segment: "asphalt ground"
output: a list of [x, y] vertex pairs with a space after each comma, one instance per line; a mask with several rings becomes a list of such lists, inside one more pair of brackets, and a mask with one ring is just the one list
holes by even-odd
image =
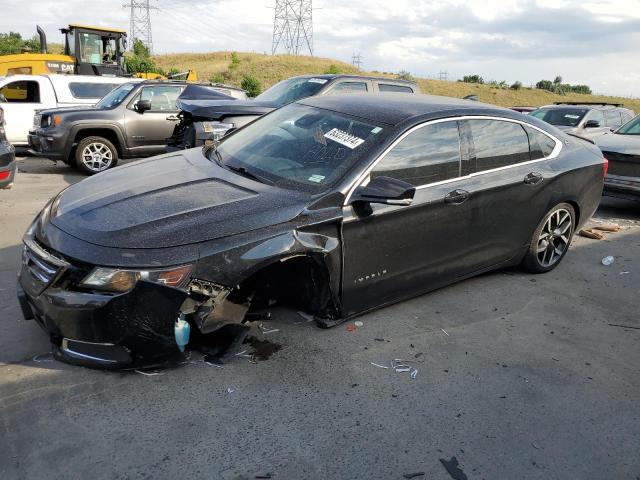
[[[515, 269], [490, 273], [360, 317], [362, 325], [349, 332], [346, 325], [323, 331], [293, 311], [276, 309], [264, 332], [255, 324], [250, 335], [281, 347], [266, 360], [251, 361], [252, 345], [238, 345], [221, 367], [206, 363], [196, 351], [184, 365], [146, 375], [133, 372], [104, 372], [59, 363], [51, 358], [47, 338], [34, 322], [22, 320], [15, 294], [16, 272], [19, 266], [21, 236], [36, 213], [59, 190], [84, 178], [63, 164], [31, 157], [21, 159], [14, 189], [0, 192], [0, 479], [125, 479], [132, 478], [249, 479], [404, 479], [405, 475], [424, 473], [417, 479], [636, 479], [640, 477], [640, 205], [605, 198], [591, 225], [614, 222], [623, 228], [599, 241], [576, 237], [562, 265], [546, 275], [530, 275]], [[396, 373], [389, 365], [396, 358], [418, 371], [413, 379], [408, 372]], [[599, 261], [606, 255], [616, 256], [613, 266], [603, 266]], [[449, 474], [440, 459], [452, 464]]]

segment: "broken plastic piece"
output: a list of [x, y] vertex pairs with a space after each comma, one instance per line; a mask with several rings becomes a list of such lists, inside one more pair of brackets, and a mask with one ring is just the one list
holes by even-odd
[[354, 324], [349, 324], [346, 326], [346, 330], [349, 332], [354, 332], [358, 329], [357, 328]]
[[235, 389], [231, 387], [228, 387], [227, 389], [227, 393], [230, 394], [235, 392]]
[[607, 224], [605, 225], [601, 225], [594, 227], [597, 230], [609, 232], [617, 232], [620, 230], [620, 226], [616, 224]]
[[418, 370], [416, 368], [412, 368], [410, 373], [410, 377], [413, 379], [415, 379], [417, 378]]
[[446, 336], [450, 336], [442, 327], [441, 330]]
[[266, 327], [261, 323], [260, 325], [259, 323], [259, 328], [264, 335], [272, 333], [279, 332], [279, 329], [270, 329]]
[[39, 354], [34, 356], [32, 360], [37, 363], [41, 363], [52, 362], [53, 360], [52, 355], [51, 353], [48, 353], [44, 354]]
[[598, 240], [600, 240], [604, 238], [603, 234], [598, 232], [593, 229], [584, 229], [579, 231], [579, 235], [583, 237]]
[[364, 325], [362, 321], [357, 321], [353, 323], [355, 324], [354, 325], [359, 328], [363, 326]]
[[606, 266], [610, 266], [611, 265], [615, 262], [615, 258], [612, 256], [605, 256], [601, 261], [602, 265]]
[[145, 376], [160, 376], [165, 374], [163, 372], [153, 371], [133, 370], [136, 371], [134, 372]]
[[184, 313], [181, 313], [178, 319], [175, 324], [174, 329], [175, 340], [180, 352], [184, 352], [185, 346], [188, 344], [190, 335], [190, 324], [184, 320]]

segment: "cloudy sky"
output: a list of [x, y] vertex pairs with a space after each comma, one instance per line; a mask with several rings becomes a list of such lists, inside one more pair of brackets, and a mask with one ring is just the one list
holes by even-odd
[[[361, 52], [364, 69], [391, 71], [407, 70], [416, 75], [433, 77], [446, 70], [451, 80], [466, 74], [478, 73], [486, 79], [513, 81], [519, 80], [527, 84], [561, 75], [566, 82], [589, 84], [595, 92], [640, 97], [640, 0], [509, 0], [331, 0], [314, 0], [315, 55], [350, 61], [353, 53]], [[155, 53], [227, 50], [270, 52], [275, 0], [150, 0], [157, 9], [151, 12]], [[58, 27], [70, 23], [96, 24], [129, 29], [129, 11], [121, 6], [128, 0], [28, 0], [30, 15], [24, 13], [24, 0], [0, 0], [3, 14], [0, 20], [0, 31], [14, 30], [28, 36], [35, 32], [35, 23], [42, 25], [51, 41], [59, 41]]]

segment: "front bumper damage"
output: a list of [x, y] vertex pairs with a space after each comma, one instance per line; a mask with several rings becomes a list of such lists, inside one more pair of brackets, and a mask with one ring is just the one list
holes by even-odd
[[233, 289], [202, 281], [193, 281], [188, 291], [145, 281], [138, 281], [133, 289], [125, 293], [99, 292], [78, 288], [78, 282], [89, 270], [87, 266], [75, 265], [31, 239], [26, 239], [23, 251], [23, 259], [18, 281], [18, 297], [25, 319], [34, 319], [49, 336], [56, 358], [72, 364], [109, 369], [150, 367], [164, 364], [173, 358], [181, 358], [181, 351], [176, 342], [175, 326], [177, 318], [185, 318], [203, 334], [211, 333], [224, 325], [243, 322], [249, 306], [249, 302], [233, 303]]

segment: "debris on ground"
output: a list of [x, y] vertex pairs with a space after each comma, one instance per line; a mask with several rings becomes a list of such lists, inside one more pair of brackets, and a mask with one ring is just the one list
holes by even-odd
[[261, 474], [255, 475], [255, 479], [263, 480], [267, 480], [272, 478], [271, 474], [269, 473], [265, 473], [267, 474]]
[[264, 326], [264, 324], [260, 323], [258, 326], [262, 333], [265, 335], [278, 332], [281, 331], [278, 329], [271, 329], [267, 327]]
[[304, 319], [303, 323], [302, 321], [293, 323], [295, 324], [309, 323], [313, 321], [314, 321], [314, 316], [301, 311], [299, 311], [296, 313]]
[[370, 362], [371, 365], [384, 369], [388, 369], [389, 367], [379, 364], [372, 362]]
[[468, 480], [468, 478], [464, 472], [459, 468], [459, 463], [456, 457], [454, 456], [448, 461], [441, 458], [439, 460], [447, 471], [451, 478], [455, 480]]
[[424, 472], [416, 472], [414, 473], [409, 473], [403, 474], [403, 477], [406, 479], [412, 479], [418, 477], [420, 477], [426, 475], [426, 473]]
[[361, 321], [358, 321], [354, 322], [354, 325], [359, 328], [362, 327], [363, 327], [364, 323]]
[[44, 363], [53, 362], [53, 358], [51, 353], [46, 353], [44, 354], [39, 354], [34, 356], [32, 360], [37, 363]]
[[358, 329], [357, 328], [354, 324], [349, 324], [346, 326], [346, 330], [349, 332], [354, 332]]
[[622, 271], [618, 274], [622, 275], [626, 275], [632, 273], [629, 271]]
[[630, 326], [617, 324], [613, 324], [609, 323], [608, 325], [610, 326], [622, 328], [631, 329], [635, 329], [640, 330], [640, 327], [636, 326]]
[[235, 392], [235, 389], [231, 387], [228, 387], [227, 389], [227, 393], [230, 394]]
[[539, 450], [541, 448], [536, 442], [532, 442], [532, 445], [534, 448]]
[[450, 336], [442, 327], [441, 330], [446, 336]]
[[597, 230], [608, 232], [617, 232], [620, 230], [620, 226], [616, 224], [607, 224], [603, 225], [598, 225], [593, 228]]
[[[258, 338], [254, 336], [248, 336], [244, 342], [252, 347], [254, 351], [251, 355], [252, 359], [262, 361], [269, 359], [272, 355], [282, 349], [281, 345], [270, 341]], [[244, 356], [246, 355], [243, 351], [243, 355], [239, 356]]]
[[136, 374], [137, 373], [146, 376], [159, 376], [164, 375], [164, 373], [159, 371], [150, 371], [138, 370], [134, 370]]
[[601, 261], [602, 265], [607, 266], [608, 266], [612, 265], [615, 261], [615, 257], [611, 256], [605, 256]]
[[583, 229], [579, 231], [579, 235], [583, 237], [592, 239], [597, 240], [601, 240], [604, 238], [604, 234], [598, 232], [593, 229]]

